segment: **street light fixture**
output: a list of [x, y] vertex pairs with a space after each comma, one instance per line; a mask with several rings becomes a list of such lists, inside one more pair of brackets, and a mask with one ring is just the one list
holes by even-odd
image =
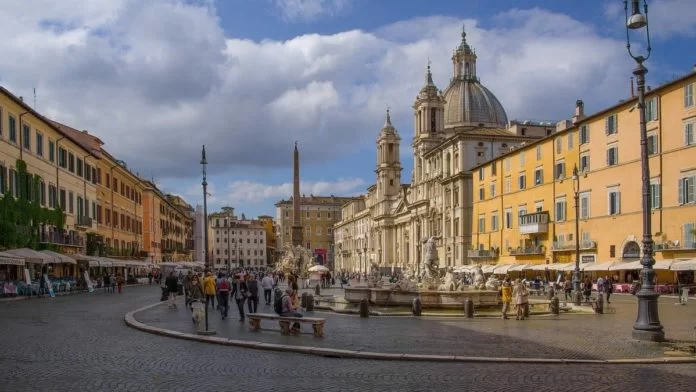
[[[208, 248], [209, 244], [208, 233], [208, 225], [207, 202], [207, 163], [205, 145], [202, 146], [202, 158], [200, 162], [202, 166], [202, 185], [203, 191], [204, 213], [204, 246], [205, 244], [204, 255], [205, 269], [206, 275], [210, 271], [209, 258], [209, 252]], [[205, 301], [205, 331], [201, 331], [197, 332], [200, 334], [211, 335], [216, 333], [209, 329], [208, 304]]]
[[574, 165], [572, 176], [573, 189], [574, 193], [575, 219], [575, 267], [572, 280], [574, 293], [573, 294], [573, 298], [575, 305], [581, 305], [582, 297], [580, 267], [579, 269], [580, 261], [580, 252], [579, 229], [579, 175], [577, 165]]
[[[641, 281], [641, 289], [635, 294], [638, 298], [638, 312], [632, 335], [634, 339], [653, 341], [664, 341], [664, 331], [659, 319], [658, 308], [658, 295], [655, 291], [654, 287], [655, 269], [654, 271], [653, 245], [651, 223], [650, 187], [650, 177], [645, 108], [645, 76], [648, 70], [642, 64], [650, 57], [651, 49], [648, 22], [648, 12], [647, 1], [643, 0], [644, 15], [640, 10], [640, 0], [632, 0], [632, 15], [628, 16], [628, 1], [624, 0], [626, 23], [627, 50], [631, 58], [635, 60], [637, 65], [633, 72], [637, 80], [639, 119], [640, 117], [640, 133], [642, 184], [643, 254], [640, 263], [643, 267], [640, 273]], [[645, 27], [647, 44], [645, 56], [632, 54], [630, 41], [630, 30], [638, 30]]]

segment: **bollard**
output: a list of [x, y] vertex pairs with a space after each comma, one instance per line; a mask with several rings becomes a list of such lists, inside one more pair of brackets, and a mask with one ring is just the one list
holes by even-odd
[[560, 306], [559, 302], [560, 302], [558, 297], [557, 296], [553, 296], [553, 298], [551, 298], [550, 306], [550, 310], [552, 314], [557, 315], [559, 315], [560, 311]]
[[418, 297], [414, 299], [412, 305], [412, 312], [414, 316], [421, 316], [422, 310], [421, 301], [419, 297]]
[[316, 296], [320, 296], [321, 295], [320, 292], [320, 286], [321, 285], [317, 284], [314, 291]]
[[595, 304], [594, 309], [596, 314], [603, 314], [603, 309], [604, 303], [603, 294], [601, 293], [599, 293], [595, 302]]
[[474, 306], [473, 301], [469, 298], [468, 297], [465, 301], [464, 306], [465, 314], [467, 318], [473, 318], [474, 316]]
[[361, 318], [365, 318], [369, 317], [369, 304], [367, 299], [362, 299], [360, 302], [360, 307], [359, 309]]
[[555, 294], [555, 290], [554, 290], [553, 286], [550, 286], [548, 291], [547, 294], [548, 299], [551, 300], [554, 298]]
[[306, 311], [311, 312], [314, 310], [314, 296], [310, 294], [306, 296], [306, 305], [305, 307]]
[[305, 308], [307, 307], [307, 299], [308, 293], [304, 292], [301, 294], [300, 301], [300, 307]]

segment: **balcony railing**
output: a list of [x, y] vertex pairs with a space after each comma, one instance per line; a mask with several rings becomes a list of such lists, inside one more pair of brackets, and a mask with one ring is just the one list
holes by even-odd
[[521, 234], [528, 234], [547, 233], [548, 231], [549, 214], [548, 211], [542, 211], [529, 214], [519, 216], [518, 222], [519, 224], [519, 230]]
[[480, 249], [482, 250], [469, 250], [468, 253], [468, 257], [471, 258], [494, 258], [498, 257], [498, 252], [495, 250], [484, 250]]
[[85, 247], [85, 241], [83, 237], [78, 236], [74, 233], [70, 234], [68, 233], [63, 233], [56, 231], [50, 231], [46, 230], [39, 233], [39, 242], [43, 244], [61, 245], [65, 246], [80, 247]]
[[[576, 246], [574, 240], [569, 242], [554, 242], [552, 246], [552, 251], [568, 251], [575, 250]], [[581, 241], [579, 245], [581, 250], [596, 249], [597, 245], [595, 241], [588, 240], [586, 241]]]
[[692, 251], [696, 249], [696, 243], [686, 243], [682, 245], [679, 241], [669, 241], [663, 243], [655, 244], [655, 252], [662, 252], [666, 251], [671, 252], [688, 251]]
[[543, 246], [538, 246], [534, 247], [526, 247], [524, 248], [520, 247], [510, 250], [510, 255], [540, 255], [545, 253], [545, 250]]
[[76, 227], [92, 228], [93, 221], [91, 217], [79, 215], [76, 218]]

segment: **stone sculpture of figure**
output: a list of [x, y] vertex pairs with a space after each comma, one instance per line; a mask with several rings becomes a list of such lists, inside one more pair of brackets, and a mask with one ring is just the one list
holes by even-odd
[[485, 279], [483, 273], [481, 265], [477, 265], [474, 269], [474, 275], [473, 284], [474, 288], [480, 290], [485, 288]]
[[501, 282], [496, 278], [494, 276], [490, 276], [486, 282], [484, 287], [490, 290], [495, 290], [497, 291], [499, 287]]
[[441, 284], [438, 288], [439, 291], [456, 291], [458, 287], [458, 282], [457, 282], [453, 273], [451, 269], [448, 269], [445, 275], [443, 284]]
[[431, 278], [438, 277], [438, 256], [436, 246], [436, 241], [442, 238], [440, 236], [432, 236], [422, 242], [425, 244], [422, 265], [423, 265], [422, 278], [426, 279]]

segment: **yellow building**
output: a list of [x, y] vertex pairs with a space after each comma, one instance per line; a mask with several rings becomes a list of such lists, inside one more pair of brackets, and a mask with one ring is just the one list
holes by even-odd
[[143, 228], [143, 247], [150, 260], [156, 263], [163, 262], [192, 261], [193, 255], [193, 208], [177, 195], [166, 195], [159, 190], [155, 184], [149, 181], [143, 181], [143, 209], [144, 213]]
[[[37, 217], [22, 216], [19, 220], [37, 220], [18, 228], [24, 230], [22, 243], [6, 243], [6, 247], [24, 247], [51, 248], [66, 253], [84, 253], [86, 233], [96, 231], [95, 219], [97, 199], [95, 174], [100, 156], [98, 151], [83, 146], [82, 142], [34, 110], [20, 98], [0, 86], [0, 198], [10, 195], [17, 199], [26, 200], [49, 210], [61, 209], [64, 214], [64, 223], [61, 228], [47, 221], [40, 224]], [[0, 244], [11, 239], [4, 237]]]
[[[582, 262], [608, 262], [638, 260], [642, 250], [641, 164], [640, 155], [639, 112], [634, 110], [637, 101], [635, 97], [589, 116], [584, 115], [582, 102], [578, 101], [572, 126], [473, 168], [474, 190], [472, 241], [476, 248], [469, 251], [470, 262], [489, 262], [503, 264], [569, 263], [575, 261], [575, 212], [572, 173], [576, 164], [579, 171], [579, 233]], [[656, 261], [696, 256], [696, 209], [694, 187], [696, 168], [694, 157], [696, 150], [694, 93], [696, 89], [696, 71], [646, 93], [646, 104], [651, 190], [652, 220]], [[623, 271], [620, 280], [630, 280], [638, 271]], [[658, 273], [658, 279], [670, 279], [671, 272]]]
[[275, 264], [276, 248], [276, 227], [272, 216], [262, 215], [257, 218], [263, 226], [265, 231], [266, 239], [266, 256], [267, 258], [266, 263], [270, 265]]

